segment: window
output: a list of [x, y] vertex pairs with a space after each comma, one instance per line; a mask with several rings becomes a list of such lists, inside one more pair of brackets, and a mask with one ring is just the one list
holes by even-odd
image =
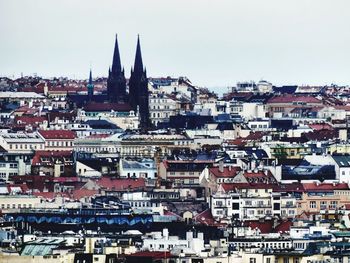
[[311, 209], [315, 209], [316, 207], [316, 201], [311, 201], [310, 203], [310, 207]]
[[256, 263], [256, 258], [250, 258], [249, 261], [249, 263]]
[[327, 209], [327, 201], [321, 201], [320, 204], [320, 209], [323, 210]]
[[335, 201], [331, 201], [329, 207], [329, 209], [333, 210], [337, 208], [337, 203], [339, 202]]
[[248, 200], [250, 201], [245, 201], [245, 205], [248, 206], [252, 206], [252, 201]]
[[219, 206], [223, 206], [223, 202], [221, 201], [216, 201], [216, 205]]

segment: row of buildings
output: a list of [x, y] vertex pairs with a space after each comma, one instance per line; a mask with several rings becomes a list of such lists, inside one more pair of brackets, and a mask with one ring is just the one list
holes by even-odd
[[148, 78], [141, 54], [140, 40], [138, 38], [134, 65], [129, 79], [125, 75], [116, 38], [111, 69], [107, 78], [93, 78], [91, 70], [88, 80], [75, 80], [64, 78], [43, 79], [35, 76], [16, 79], [0, 78], [0, 262], [173, 262], [312, 263], [329, 262], [340, 263], [349, 260], [350, 162], [350, 143], [348, 138], [350, 107], [348, 99], [350, 88], [345, 86], [274, 86], [266, 81], [239, 83], [222, 96], [193, 84], [185, 77]]

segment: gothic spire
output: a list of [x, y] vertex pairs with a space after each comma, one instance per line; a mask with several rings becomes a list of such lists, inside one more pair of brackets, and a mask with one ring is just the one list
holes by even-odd
[[116, 35], [114, 51], [113, 57], [112, 68], [112, 72], [114, 73], [121, 72], [121, 63], [119, 50], [118, 43], [117, 35]]
[[88, 96], [88, 100], [91, 101], [93, 100], [94, 88], [92, 77], [92, 71], [90, 68], [89, 78], [88, 85], [87, 83]]
[[93, 84], [92, 81], [92, 71], [90, 68], [89, 80], [89, 84], [92, 85]]
[[136, 73], [141, 74], [143, 71], [143, 66], [141, 50], [140, 41], [139, 35], [138, 35], [136, 51], [134, 67], [134, 72], [138, 72]]

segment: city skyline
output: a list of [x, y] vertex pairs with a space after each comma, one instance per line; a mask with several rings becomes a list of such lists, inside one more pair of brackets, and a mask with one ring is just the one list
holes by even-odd
[[145, 2], [137, 1], [104, 1], [97, 3], [93, 1], [64, 1], [48, 3], [40, 0], [26, 2], [0, 0], [0, 29], [5, 37], [0, 44], [1, 48], [0, 75], [7, 76], [31, 75], [35, 73], [44, 77], [53, 77], [66, 76], [70, 78], [87, 79], [90, 66], [93, 70], [94, 77], [102, 76], [107, 77], [113, 51], [115, 34], [118, 34], [122, 64], [128, 78], [133, 62], [137, 36], [139, 33], [143, 47], [144, 64], [150, 77], [179, 76], [186, 76], [195, 84], [211, 88], [233, 86], [238, 81], [245, 81], [265, 79], [277, 85], [292, 84], [328, 85], [333, 83], [347, 86], [350, 82], [348, 74], [350, 55], [346, 48], [350, 42], [350, 34], [346, 28], [350, 23], [350, 18], [346, 16], [346, 10], [350, 5], [349, 1], [338, 1], [330, 3], [326, 1], [288, 1], [283, 3], [273, 0], [264, 1], [264, 3], [239, 1], [220, 1], [214, 4], [209, 1], [202, 1], [202, 6], [196, 1], [160, 1], [154, 0]]

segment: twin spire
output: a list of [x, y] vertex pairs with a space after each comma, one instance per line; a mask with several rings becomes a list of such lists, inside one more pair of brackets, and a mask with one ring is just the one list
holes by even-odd
[[[110, 71], [112, 74], [115, 73], [124, 72], [124, 68], [122, 68], [121, 63], [119, 48], [117, 36], [116, 34], [115, 42], [114, 53], [113, 55], [112, 68]], [[133, 71], [141, 73], [144, 71], [142, 57], [141, 50], [140, 39], [139, 34], [137, 38], [137, 43], [135, 59], [134, 65], [132, 69], [132, 73]]]
[[116, 34], [115, 43], [113, 57], [112, 66], [113, 67], [109, 68], [107, 84], [107, 89], [108, 101], [112, 103], [128, 103], [135, 111], [138, 104], [136, 96], [140, 92], [139, 84], [134, 84], [136, 79], [138, 83], [141, 78], [147, 79], [146, 72], [143, 68], [142, 56], [141, 52], [140, 39], [138, 35], [137, 42], [136, 53], [134, 66], [131, 71], [131, 75], [128, 83], [129, 89], [129, 96], [127, 93], [127, 81], [125, 75], [124, 68], [122, 68], [121, 63], [118, 41]]

